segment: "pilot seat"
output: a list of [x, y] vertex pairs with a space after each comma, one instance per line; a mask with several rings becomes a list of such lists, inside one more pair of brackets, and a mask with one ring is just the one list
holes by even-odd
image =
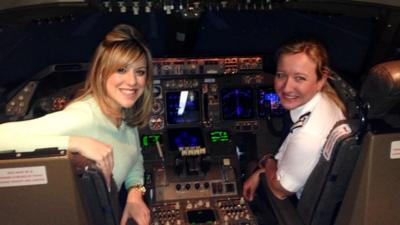
[[370, 70], [361, 88], [361, 96], [368, 107], [368, 118], [369, 128], [363, 142], [363, 147], [352, 178], [345, 196], [341, 210], [337, 218], [336, 225], [373, 225], [377, 224], [394, 225], [400, 224], [400, 184], [400, 178], [399, 174], [400, 168], [400, 60], [395, 60], [382, 63], [375, 66]]
[[363, 104], [356, 91], [343, 79], [338, 74], [333, 74], [330, 83], [346, 105], [348, 112], [347, 119], [339, 122], [334, 126], [330, 133], [323, 149], [322, 154], [317, 164], [306, 183], [301, 198], [295, 203], [289, 198], [282, 200], [277, 199], [269, 189], [264, 173], [261, 176], [261, 191], [266, 195], [277, 221], [281, 225], [327, 225], [334, 224], [335, 220], [343, 199], [361, 148], [361, 141], [366, 129], [366, 116]]
[[371, 125], [371, 129], [383, 129], [400, 128], [400, 60], [393, 61], [385, 62], [375, 66], [371, 69], [362, 85], [360, 94], [361, 98], [365, 101], [368, 109], [368, 114], [369, 124]]
[[27, 224], [34, 225], [118, 225], [121, 217], [119, 208], [117, 188], [114, 181], [108, 191], [102, 174], [93, 162], [77, 154], [70, 154], [65, 150], [59, 150], [55, 148], [47, 149], [37, 149], [32, 152], [20, 152], [10, 151], [0, 153], [0, 195], [2, 199], [0, 203], [0, 212], [1, 224], [8, 225], [23, 225]]

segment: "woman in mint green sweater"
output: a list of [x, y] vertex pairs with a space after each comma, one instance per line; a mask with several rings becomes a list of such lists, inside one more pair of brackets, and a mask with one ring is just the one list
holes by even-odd
[[96, 162], [97, 166], [101, 169], [109, 186], [112, 173], [119, 190], [124, 181], [128, 192], [127, 201], [120, 224], [125, 225], [129, 218], [134, 218], [138, 225], [146, 225], [150, 223], [150, 212], [143, 200], [143, 158], [141, 152], [137, 128], [147, 124], [152, 105], [152, 58], [148, 47], [143, 43], [139, 33], [132, 27], [128, 25], [118, 25], [111, 31], [107, 35], [97, 48], [90, 67], [84, 87], [77, 96], [64, 110], [48, 114], [40, 118], [24, 121], [5, 123], [0, 125], [0, 139], [5, 141], [0, 141], [0, 150], [14, 149], [18, 152], [29, 151], [39, 148], [56, 147], [80, 154]]

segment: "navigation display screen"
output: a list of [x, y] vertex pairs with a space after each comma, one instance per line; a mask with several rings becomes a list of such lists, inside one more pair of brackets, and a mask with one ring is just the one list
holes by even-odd
[[221, 96], [222, 116], [224, 120], [248, 119], [254, 118], [254, 105], [253, 88], [247, 88], [241, 87], [243, 88], [221, 88]]

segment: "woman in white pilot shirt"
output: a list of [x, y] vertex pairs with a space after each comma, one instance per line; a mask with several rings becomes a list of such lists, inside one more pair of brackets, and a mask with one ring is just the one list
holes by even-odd
[[345, 119], [344, 115], [346, 111], [345, 106], [328, 82], [330, 71], [328, 64], [328, 57], [326, 49], [319, 43], [310, 39], [309, 41], [298, 41], [285, 45], [278, 50], [278, 59], [277, 70], [274, 82], [275, 90], [279, 96], [283, 107], [289, 111], [291, 118], [294, 122], [290, 132], [280, 147], [278, 152], [275, 156], [269, 155], [263, 157], [262, 162], [259, 167], [245, 182], [243, 186], [243, 195], [246, 200], [251, 201], [254, 199], [256, 189], [259, 183], [259, 174], [265, 173], [268, 185], [272, 193], [279, 199], [283, 199], [295, 193], [299, 199], [303, 188], [307, 179], [318, 162], [323, 146], [330, 131], [337, 121]]

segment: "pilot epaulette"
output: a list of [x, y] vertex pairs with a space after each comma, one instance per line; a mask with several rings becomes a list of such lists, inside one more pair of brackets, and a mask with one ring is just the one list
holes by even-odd
[[290, 133], [291, 133], [296, 129], [302, 127], [307, 122], [309, 117], [310, 117], [311, 112], [308, 112], [299, 117], [299, 119], [292, 125], [290, 129]]

